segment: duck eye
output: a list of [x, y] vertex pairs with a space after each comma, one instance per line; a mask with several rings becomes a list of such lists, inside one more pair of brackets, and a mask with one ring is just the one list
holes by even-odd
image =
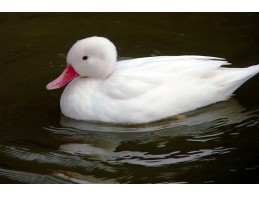
[[82, 56], [84, 57], [81, 59], [86, 60], [88, 59], [88, 56]]

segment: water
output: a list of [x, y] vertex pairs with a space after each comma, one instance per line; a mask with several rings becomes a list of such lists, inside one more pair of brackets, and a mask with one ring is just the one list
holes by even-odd
[[0, 13], [1, 30], [0, 35], [0, 145], [0, 183], [7, 183], [259, 183], [259, 136], [258, 132], [259, 96], [259, 76], [254, 77], [241, 87], [229, 101], [219, 103], [179, 116], [149, 124], [137, 125], [118, 125], [77, 121], [60, 116], [59, 99], [63, 89], [52, 91], [45, 90], [45, 85], [59, 75], [65, 66], [65, 56], [71, 45], [78, 39], [94, 35], [109, 37], [118, 48], [120, 58], [139, 57], [159, 55], [182, 55], [186, 54], [215, 56], [227, 58], [236, 67], [244, 67], [259, 63], [259, 14], [251, 13], [188, 13], [67, 13]]

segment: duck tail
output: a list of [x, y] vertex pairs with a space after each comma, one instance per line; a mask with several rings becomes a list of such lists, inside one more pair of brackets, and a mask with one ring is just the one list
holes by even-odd
[[234, 72], [232, 73], [236, 75], [232, 78], [235, 79], [232, 81], [236, 81], [238, 85], [239, 83], [238, 87], [241, 85], [249, 79], [256, 75], [259, 71], [259, 65], [253, 65], [255, 66], [251, 66], [246, 68], [236, 69], [236, 70], [235, 74]]
[[257, 65], [251, 66], [246, 69], [249, 69], [250, 71], [252, 76], [257, 75], [255, 74], [259, 73], [259, 64]]
[[229, 98], [235, 90], [241, 86], [241, 85], [254, 76], [258, 73], [259, 73], [259, 65], [256, 65], [245, 68], [222, 68], [218, 69], [215, 73], [217, 73], [215, 76], [214, 81], [215, 83], [222, 87], [220, 89], [220, 93], [224, 99], [221, 100], [225, 100]]

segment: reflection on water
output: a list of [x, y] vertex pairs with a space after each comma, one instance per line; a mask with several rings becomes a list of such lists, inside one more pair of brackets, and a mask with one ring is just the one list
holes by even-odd
[[[74, 183], [93, 183], [148, 182], [152, 183], [159, 182], [173, 182], [175, 183], [192, 182], [190, 175], [194, 175], [201, 172], [201, 166], [212, 165], [209, 173], [212, 177], [199, 178], [193, 182], [214, 182], [220, 181], [215, 178], [219, 170], [213, 168], [220, 161], [227, 157], [232, 158], [238, 148], [233, 140], [235, 138], [242, 135], [240, 128], [245, 127], [247, 128], [255, 126], [258, 122], [255, 110], [246, 111], [234, 98], [228, 101], [219, 103], [191, 112], [184, 114], [184, 118], [173, 117], [168, 119], [149, 124], [141, 125], [120, 125], [78, 121], [61, 116], [61, 123], [62, 127], [45, 126], [45, 131], [59, 140], [59, 146], [50, 151], [46, 152], [42, 150], [35, 151], [18, 145], [14, 146], [8, 145], [0, 147], [1, 155], [8, 158], [25, 164], [32, 163], [39, 168], [43, 169], [47, 166], [47, 174], [39, 174], [33, 170], [29, 172], [10, 170], [4, 168], [0, 169], [0, 175], [5, 176], [14, 181], [32, 183], [65, 183], [69, 182]], [[225, 164], [228, 170], [223, 173], [230, 174], [236, 172], [235, 161], [232, 162], [226, 159]], [[251, 169], [258, 169], [259, 166], [250, 166]]]
[[[175, 117], [155, 123], [140, 125], [132, 125], [122, 126], [78, 121], [61, 116], [61, 125], [67, 127], [66, 131], [54, 128], [48, 129], [58, 133], [67, 134], [67, 131], [71, 131], [70, 135], [71, 139], [76, 138], [77, 143], [68, 143], [60, 145], [60, 150], [74, 154], [96, 155], [99, 159], [118, 164], [123, 163], [127, 163], [153, 167], [162, 165], [166, 165], [184, 162], [191, 162], [201, 158], [216, 154], [222, 154], [226, 153], [235, 148], [214, 147], [211, 149], [205, 149], [193, 150], [183, 153], [178, 149], [168, 149], [168, 152], [157, 154], [159, 148], [164, 149], [169, 144], [182, 137], [185, 139], [182, 143], [191, 142], [198, 142], [219, 141], [224, 133], [221, 128], [228, 125], [232, 125], [236, 123], [240, 123], [245, 120], [249, 119], [251, 112], [245, 113], [243, 108], [238, 104], [236, 100], [232, 99], [227, 102], [223, 102], [186, 114], [184, 120], [179, 120]], [[132, 150], [134, 151], [125, 150], [115, 151], [126, 143], [131, 143], [133, 147], [144, 146], [148, 144], [155, 144], [156, 148], [155, 153], [149, 150], [143, 152]], [[245, 124], [246, 126], [256, 123], [252, 121]], [[109, 136], [104, 134], [100, 132], [109, 132]], [[69, 128], [76, 128], [79, 130], [71, 129]]]
[[253, 13], [68, 13], [0, 13], [0, 87], [1, 91], [0, 100], [0, 183], [259, 183], [259, 173], [258, 92], [258, 75], [248, 81], [237, 91], [232, 99], [181, 115], [149, 124], [137, 125], [118, 125], [93, 122], [76, 121], [60, 115], [59, 101], [62, 89], [50, 92], [46, 92], [45, 85], [64, 69], [66, 52], [76, 40], [86, 37], [96, 35], [108, 37], [117, 45], [119, 57], [141, 57], [159, 55], [204, 55], [222, 57], [233, 63], [230, 67], [245, 67], [259, 63], [259, 13]]

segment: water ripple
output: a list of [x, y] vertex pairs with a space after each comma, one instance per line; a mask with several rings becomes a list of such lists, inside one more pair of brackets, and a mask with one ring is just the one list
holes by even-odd
[[217, 154], [223, 154], [231, 152], [231, 148], [219, 148], [214, 150], [206, 149], [201, 149], [203, 150], [189, 152], [188, 154], [178, 155], [174, 157], [171, 156], [174, 154], [161, 155], [157, 156], [151, 155], [145, 155], [145, 157], [140, 158], [136, 157], [136, 156], [130, 159], [126, 159], [120, 160], [121, 161], [119, 162], [132, 164], [145, 166], [152, 167], [158, 167], [166, 165], [177, 164], [185, 162], [193, 162], [197, 160], [200, 160], [205, 157], [211, 156]]
[[0, 168], [0, 175], [9, 178], [9, 179], [24, 183], [46, 183], [51, 184], [56, 183], [60, 184], [61, 183], [71, 183], [71, 181], [67, 181], [67, 180], [50, 175], [39, 174], [27, 172], [14, 170], [11, 170]]
[[[0, 155], [3, 159], [1, 163], [0, 175], [17, 182], [32, 183], [114, 183], [129, 183], [133, 182], [146, 183], [175, 183], [192, 182], [191, 177], [195, 177], [196, 172], [202, 173], [202, 166], [213, 167], [214, 163], [223, 162], [229, 167], [225, 173], [238, 173], [238, 169], [233, 168], [232, 160], [239, 159], [234, 156], [240, 146], [236, 139], [242, 140], [251, 139], [247, 132], [242, 132], [242, 128], [257, 128], [258, 120], [255, 111], [246, 111], [233, 99], [226, 102], [220, 103], [185, 114], [179, 118], [175, 117], [149, 124], [141, 125], [120, 125], [78, 121], [61, 116], [61, 126], [45, 126], [42, 135], [48, 137], [38, 144], [38, 139], [26, 139], [22, 138], [13, 143], [10, 137], [5, 139], [0, 147]], [[207, 180], [200, 181], [205, 183], [218, 182], [209, 176]], [[258, 170], [252, 167], [257, 164], [245, 167], [247, 171]], [[15, 162], [19, 162], [19, 167], [13, 167]], [[52, 141], [44, 147], [44, 142]], [[233, 158], [229, 162], [228, 158]], [[213, 168], [210, 173], [214, 173]], [[194, 175], [185, 175], [189, 173]]]

